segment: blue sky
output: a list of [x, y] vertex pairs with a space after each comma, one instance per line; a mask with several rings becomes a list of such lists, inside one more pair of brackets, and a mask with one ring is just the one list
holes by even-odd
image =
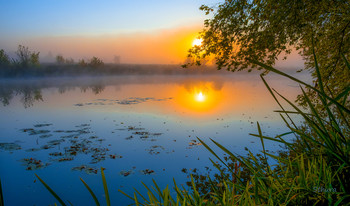
[[31, 0], [0, 0], [0, 36], [12, 36], [25, 37], [40, 36], [95, 35], [128, 32], [147, 31], [159, 29], [177, 27], [188, 24], [201, 22], [206, 18], [203, 12], [198, 9], [200, 5], [205, 4], [212, 5], [221, 1], [215, 0], [130, 0]]

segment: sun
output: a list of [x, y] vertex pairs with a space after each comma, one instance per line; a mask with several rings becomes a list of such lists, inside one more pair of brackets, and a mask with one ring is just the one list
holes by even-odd
[[203, 39], [200, 38], [199, 40], [198, 38], [196, 39], [192, 42], [192, 46], [202, 46]]
[[198, 92], [200, 93], [196, 94], [195, 99], [196, 97], [196, 101], [201, 102], [203, 102], [205, 99], [205, 97], [202, 92]]

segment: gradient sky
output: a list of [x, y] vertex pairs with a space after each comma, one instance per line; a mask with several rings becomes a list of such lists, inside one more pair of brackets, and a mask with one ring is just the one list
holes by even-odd
[[54, 61], [56, 55], [60, 54], [68, 58], [72, 58], [76, 61], [83, 58], [87, 60], [93, 56], [97, 56], [107, 62], [113, 62], [114, 56], [121, 56], [121, 63], [172, 64], [183, 63], [187, 53], [198, 33], [202, 29], [204, 19], [210, 18], [198, 9], [202, 4], [214, 5], [224, 0], [98, 0], [0, 0], [0, 49], [4, 49], [12, 57], [19, 44], [27, 46], [34, 51], [40, 51], [40, 58], [42, 62], [49, 61]]
[[202, 26], [203, 20], [208, 17], [198, 8], [203, 4], [214, 5], [220, 0], [147, 0], [73, 0], [0, 0], [0, 48], [10, 54], [14, 52], [19, 44], [27, 46], [32, 50], [41, 52], [40, 57], [42, 61], [52, 60], [58, 54], [77, 60], [83, 58], [87, 59], [93, 56], [97, 56], [108, 62], [112, 62], [115, 55], [120, 56], [123, 63], [179, 63], [184, 59], [193, 39]]

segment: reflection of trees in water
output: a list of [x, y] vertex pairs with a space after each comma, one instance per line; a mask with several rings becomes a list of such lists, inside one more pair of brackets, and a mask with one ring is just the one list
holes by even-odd
[[189, 81], [183, 82], [183, 85], [186, 90], [191, 93], [195, 91], [197, 89], [199, 89], [205, 92], [210, 90], [219, 91], [222, 89], [224, 82], [220, 81], [213, 80], [211, 81], [206, 81], [199, 80], [195, 81]]
[[97, 85], [87, 86], [82, 86], [80, 87], [80, 91], [85, 93], [87, 90], [91, 89], [92, 92], [96, 95], [100, 93], [105, 89], [105, 85], [99, 84], [95, 84]]
[[[10, 86], [1, 86], [0, 89], [0, 100], [3, 106], [8, 106], [11, 102], [11, 101], [15, 96], [19, 96], [22, 103], [25, 108], [27, 108], [33, 106], [35, 102], [44, 101], [43, 95], [42, 94], [42, 90], [50, 87], [52, 86], [46, 85], [39, 86], [17, 85], [14, 85]], [[94, 94], [98, 94], [102, 92], [105, 88], [105, 85], [101, 84], [93, 84], [95, 85], [87, 86], [58, 86], [57, 90], [59, 94], [62, 94], [69, 91], [75, 90], [76, 88], [80, 88], [80, 91], [85, 93], [86, 91], [91, 90]]]
[[13, 97], [14, 93], [13, 95], [13, 91], [8, 90], [2, 87], [0, 87], [0, 99], [3, 105], [5, 106], [9, 105], [10, 101]]
[[42, 98], [41, 90], [39, 89], [33, 88], [35, 89], [26, 88], [20, 92], [22, 92], [21, 102], [23, 103], [23, 104], [25, 108], [32, 106], [33, 106], [34, 102], [37, 101], [43, 101], [43, 96]]
[[5, 87], [1, 87], [0, 92], [0, 101], [2, 102], [3, 106], [5, 106], [9, 105], [12, 99], [16, 96], [21, 96], [20, 99], [25, 108], [32, 106], [33, 106], [34, 102], [39, 101], [43, 101], [43, 97], [40, 88], [22, 87], [11, 88]]
[[74, 90], [76, 87], [68, 86], [64, 86], [66, 87], [62, 86], [58, 88], [59, 95], [60, 94], [62, 94], [66, 92]]
[[105, 88], [107, 86], [114, 86], [117, 90], [121, 88], [121, 86], [131, 84], [156, 84], [173, 83], [185, 87], [187, 91], [192, 91], [195, 89], [200, 89], [204, 92], [208, 90], [220, 91], [222, 88], [225, 81], [227, 81], [224, 76], [214, 76], [210, 75], [206, 76], [178, 76], [169, 76], [170, 78], [163, 76], [126, 76], [98, 77], [74, 78], [66, 77], [68, 78], [48, 78], [29, 80], [14, 79], [9, 81], [5, 80], [4, 81], [0, 80], [0, 101], [5, 106], [9, 105], [14, 97], [20, 97], [20, 100], [25, 107], [29, 107], [39, 101], [44, 101], [44, 97], [41, 90], [56, 88], [57, 93], [62, 94], [74, 90], [78, 88], [84, 93], [90, 90], [96, 95], [101, 93]]

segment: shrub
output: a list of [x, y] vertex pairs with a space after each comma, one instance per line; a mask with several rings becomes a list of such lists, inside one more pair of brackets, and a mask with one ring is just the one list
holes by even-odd
[[65, 62], [65, 60], [63, 56], [61, 55], [57, 55], [56, 58], [56, 63], [59, 64], [64, 64]]
[[39, 58], [39, 56], [40, 52], [33, 52], [28, 49], [29, 48], [21, 45], [19, 45], [17, 51], [15, 52], [18, 58], [17, 60], [13, 60], [13, 63], [18, 66], [23, 68], [32, 67], [34, 66], [35, 67], [40, 65]]
[[8, 56], [2, 48], [0, 51], [0, 65], [1, 67], [5, 67], [10, 65], [10, 60]]
[[88, 64], [88, 66], [92, 67], [93, 68], [99, 68], [104, 66], [104, 62], [99, 58], [94, 56], [93, 58], [92, 56], [92, 58]]
[[84, 61], [86, 60], [82, 59], [78, 61], [78, 65], [81, 67], [87, 67], [88, 65], [88, 63]]

